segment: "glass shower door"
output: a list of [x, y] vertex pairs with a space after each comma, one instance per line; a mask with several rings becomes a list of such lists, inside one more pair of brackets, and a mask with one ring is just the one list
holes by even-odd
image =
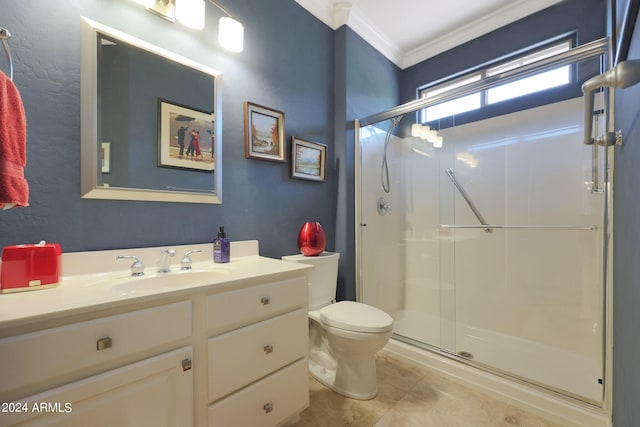
[[[442, 132], [449, 149], [440, 157], [441, 219], [440, 246], [442, 283], [454, 283], [455, 292], [442, 294], [443, 313], [455, 313], [451, 322], [443, 322], [443, 349], [498, 371], [593, 401], [601, 401], [603, 390], [603, 244], [604, 194], [591, 190], [592, 147], [581, 144], [583, 105], [579, 98], [448, 129]], [[478, 212], [492, 227], [482, 227]]]

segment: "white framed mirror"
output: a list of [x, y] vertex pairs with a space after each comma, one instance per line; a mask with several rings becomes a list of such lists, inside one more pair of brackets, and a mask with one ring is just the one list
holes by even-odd
[[218, 204], [222, 203], [221, 103], [220, 89], [222, 74], [216, 70], [86, 18], [81, 17], [81, 194], [83, 198]]

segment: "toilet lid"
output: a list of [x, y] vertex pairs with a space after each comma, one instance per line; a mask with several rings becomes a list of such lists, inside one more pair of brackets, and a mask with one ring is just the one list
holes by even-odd
[[393, 326], [393, 319], [388, 314], [381, 310], [365, 304], [349, 301], [342, 301], [337, 303], [328, 305], [320, 310], [320, 319], [323, 324], [342, 329], [357, 332], [377, 333], [390, 331]]

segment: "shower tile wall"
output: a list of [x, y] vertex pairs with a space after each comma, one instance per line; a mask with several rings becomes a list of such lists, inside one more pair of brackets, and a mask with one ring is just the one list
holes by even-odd
[[[582, 99], [576, 99], [443, 130], [444, 147], [438, 151], [416, 138], [391, 138], [388, 155], [391, 192], [385, 196], [392, 202], [393, 214], [382, 217], [376, 213], [375, 202], [383, 193], [379, 182], [385, 131], [384, 125], [361, 142], [363, 153], [363, 216], [367, 226], [363, 233], [364, 301], [389, 311], [397, 322], [394, 332], [453, 353], [464, 351], [474, 354], [474, 361], [598, 402], [602, 395], [602, 331], [601, 250], [603, 195], [590, 193], [591, 168], [591, 148], [582, 144]], [[598, 231], [522, 229], [495, 229], [489, 234], [480, 229], [441, 229], [440, 224], [477, 225], [478, 221], [444, 172], [450, 167], [489, 224], [550, 226], [597, 225]]]

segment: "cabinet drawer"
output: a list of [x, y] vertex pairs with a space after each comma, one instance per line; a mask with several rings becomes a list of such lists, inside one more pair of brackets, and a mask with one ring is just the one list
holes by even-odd
[[240, 327], [284, 313], [298, 308], [307, 307], [307, 282], [306, 275], [300, 277], [234, 291], [210, 295], [207, 299], [207, 323], [210, 333], [219, 333]]
[[242, 387], [306, 355], [308, 350], [308, 314], [305, 308], [280, 316], [209, 339], [208, 344], [209, 390], [209, 401], [213, 401]]
[[74, 324], [7, 338], [0, 340], [0, 379], [0, 397], [10, 391], [46, 380], [54, 380], [84, 369], [122, 357], [151, 349], [190, 336], [192, 321], [190, 300]]
[[309, 384], [307, 364], [307, 357], [299, 361], [228, 397], [209, 406], [208, 413], [208, 427], [249, 426], [255, 427], [268, 426], [275, 426], [301, 411], [309, 405]]

